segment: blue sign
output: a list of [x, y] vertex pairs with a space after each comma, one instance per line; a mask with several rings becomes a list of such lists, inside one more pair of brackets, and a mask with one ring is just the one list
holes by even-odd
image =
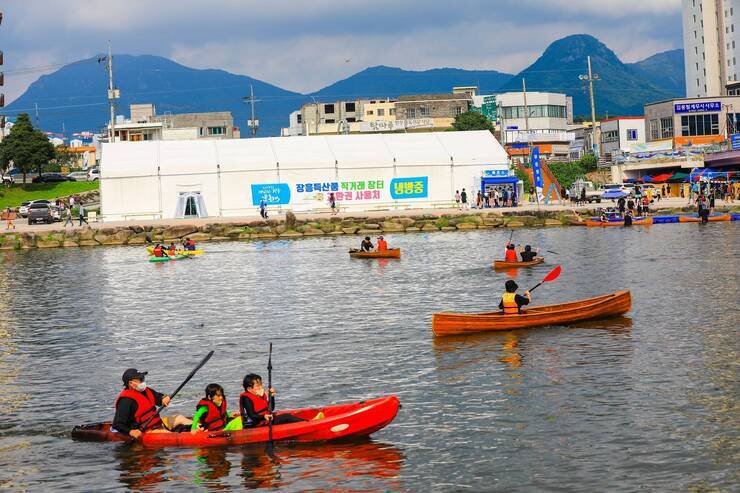
[[277, 184], [252, 184], [251, 187], [253, 205], [258, 207], [261, 199], [264, 199], [267, 205], [285, 205], [289, 204], [291, 195], [290, 188], [287, 184], [279, 183]]
[[482, 176], [485, 177], [505, 177], [509, 176], [510, 173], [508, 169], [505, 169], [501, 170], [483, 170]]
[[396, 200], [401, 199], [424, 198], [428, 197], [428, 177], [417, 177], [395, 178], [391, 180], [390, 190], [392, 199]]
[[711, 102], [683, 103], [678, 104], [674, 104], [674, 112], [678, 114], [681, 113], [713, 112], [717, 112], [721, 111], [721, 102], [717, 101]]
[[535, 186], [539, 189], [542, 189], [544, 186], [541, 168], [539, 147], [535, 146], [532, 151], [531, 160]]
[[518, 126], [516, 125], [510, 125], [512, 126], [508, 126], [507, 125], [506, 130], [518, 130]]
[[732, 134], [731, 137], [731, 149], [734, 150], [740, 150], [740, 134]]

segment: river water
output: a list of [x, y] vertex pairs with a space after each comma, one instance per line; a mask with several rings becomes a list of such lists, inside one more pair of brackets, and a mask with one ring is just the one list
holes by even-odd
[[[739, 484], [738, 276], [740, 233], [737, 222], [605, 229], [562, 228], [515, 231], [514, 240], [560, 252], [530, 271], [495, 273], [489, 265], [510, 235], [502, 230], [391, 236], [390, 244], [404, 249], [401, 261], [350, 260], [345, 251], [360, 240], [349, 237], [206, 245], [208, 253], [200, 258], [164, 264], [149, 264], [141, 246], [0, 252], [0, 488], [12, 491], [224, 490], [274, 487], [286, 491], [324, 490], [363, 491], [730, 491]], [[266, 373], [268, 341], [274, 342], [273, 373], [278, 409], [359, 400], [393, 393], [403, 404], [395, 421], [365, 442], [301, 446], [278, 445], [271, 457], [263, 447], [144, 450], [119, 444], [73, 442], [69, 436], [73, 425], [110, 419], [125, 367], [149, 370], [148, 385], [170, 393], [210, 348], [217, 353], [170, 405], [171, 412], [191, 413], [208, 382], [221, 383], [234, 404], [245, 372]], [[627, 288], [633, 292], [633, 310], [625, 317], [556, 327], [438, 339], [430, 334], [431, 313], [438, 310], [486, 311], [497, 305], [504, 280], [514, 276], [522, 288], [537, 283], [558, 262], [564, 267], [560, 279], [535, 291], [537, 304], [573, 300]]]

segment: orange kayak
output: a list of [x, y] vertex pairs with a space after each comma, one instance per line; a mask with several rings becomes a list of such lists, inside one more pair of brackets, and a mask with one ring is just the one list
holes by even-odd
[[[585, 223], [587, 227], [613, 227], [624, 226], [624, 220], [610, 221], [604, 222], [597, 219], [588, 219]], [[632, 225], [652, 225], [653, 221], [652, 217], [645, 217], [637, 219], [633, 219]]]
[[[397, 414], [400, 404], [396, 396], [392, 395], [375, 399], [345, 404], [284, 411], [308, 421], [272, 426], [272, 437], [273, 441], [315, 442], [368, 436], [390, 424]], [[194, 447], [225, 446], [269, 442], [269, 429], [267, 425], [235, 431], [221, 432], [212, 432], [204, 431], [193, 434], [188, 431], [177, 433], [146, 433], [138, 440], [146, 447]], [[72, 438], [79, 441], [128, 441], [128, 436], [111, 430], [111, 422], [76, 426], [72, 432]], [[320, 412], [325, 415], [322, 419], [314, 419]]]
[[631, 309], [631, 295], [629, 291], [619, 291], [615, 293], [567, 303], [547, 305], [523, 309], [521, 314], [512, 314], [504, 315], [501, 311], [475, 314], [434, 313], [432, 317], [432, 330], [435, 336], [459, 335], [480, 332], [510, 330], [550, 325], [557, 325], [572, 322], [624, 314]]
[[350, 250], [349, 254], [351, 258], [392, 258], [399, 259], [401, 255], [401, 251], [399, 247], [395, 249], [390, 249], [383, 251], [364, 252], [357, 250]]
[[[733, 217], [729, 214], [720, 214], [718, 215], [712, 215], [708, 216], [708, 221], [712, 222], [721, 221], [730, 221]], [[680, 215], [679, 218], [679, 222], [701, 222], [701, 218], [697, 215], [693, 216]]]
[[532, 261], [524, 262], [525, 261], [513, 262], [509, 262], [501, 260], [495, 260], [493, 263], [493, 268], [496, 269], [519, 268], [522, 267], [529, 267], [540, 264], [544, 262], [544, 257], [535, 257]]

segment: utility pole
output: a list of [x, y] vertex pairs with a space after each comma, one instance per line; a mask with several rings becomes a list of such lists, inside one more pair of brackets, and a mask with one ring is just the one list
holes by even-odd
[[593, 147], [594, 145], [597, 161], [600, 157], [600, 139], [596, 127], [596, 114], [595, 109], [594, 88], [593, 84], [595, 80], [600, 80], [599, 74], [593, 74], [592, 70], [591, 57], [587, 56], [588, 68], [588, 75], [579, 75], [579, 79], [583, 81], [588, 81], [589, 85], [591, 112]]
[[108, 43], [108, 52], [107, 56], [100, 57], [97, 59], [98, 63], [107, 62], [106, 67], [108, 74], [108, 97], [110, 113], [109, 132], [108, 130], [109, 143], [115, 142], [115, 109], [116, 99], [120, 99], [120, 90], [114, 87], [113, 74], [113, 60], [110, 40]]
[[40, 129], [39, 124], [39, 115], [38, 104], [36, 103], [34, 103], [35, 111], [35, 123], [36, 129]]
[[250, 96], [245, 97], [244, 101], [251, 104], [251, 119], [247, 121], [248, 127], [250, 130], [252, 138], [256, 137], [257, 130], [259, 127], [259, 120], [256, 119], [255, 114], [255, 102], [261, 102], [261, 100], [256, 100], [254, 96], [253, 87], [250, 83]]

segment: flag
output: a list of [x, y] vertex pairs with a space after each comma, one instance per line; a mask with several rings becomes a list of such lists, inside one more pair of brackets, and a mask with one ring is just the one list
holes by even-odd
[[538, 201], [543, 201], [543, 192], [544, 186], [541, 168], [539, 147], [535, 146], [532, 150], [531, 157], [532, 170], [533, 170], [534, 183], [536, 190]]

